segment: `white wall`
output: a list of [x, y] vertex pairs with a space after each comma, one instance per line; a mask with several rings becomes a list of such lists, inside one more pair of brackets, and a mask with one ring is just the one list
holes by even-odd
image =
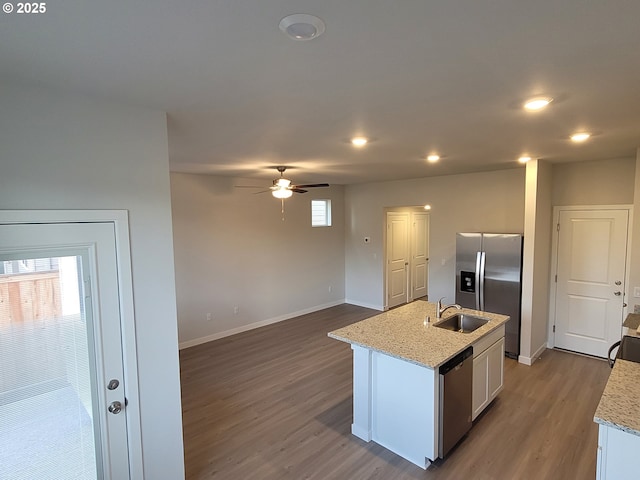
[[179, 479], [184, 477], [178, 354], [166, 122], [165, 114], [41, 90], [2, 85], [0, 95], [0, 209], [129, 209], [133, 280], [138, 357], [141, 422], [145, 474], [148, 479]]
[[[516, 168], [502, 171], [425, 178], [412, 180], [365, 184], [347, 186], [345, 192], [345, 210], [346, 302], [382, 310], [384, 303], [383, 253], [384, 211], [385, 207], [431, 205], [430, 217], [429, 270], [429, 299], [444, 297], [451, 303], [455, 297], [455, 233], [462, 231], [488, 231], [500, 233], [522, 233], [524, 226], [524, 200], [525, 168]], [[361, 239], [366, 236], [372, 237], [370, 244], [364, 244]]]
[[[267, 193], [255, 194], [256, 190], [237, 187], [233, 185], [269, 185], [270, 181], [188, 174], [171, 173], [171, 181], [180, 346], [186, 347], [344, 302], [344, 195], [342, 186], [312, 189], [307, 194], [296, 194], [285, 202], [284, 222], [281, 213], [281, 202]], [[330, 199], [332, 203], [332, 227], [311, 227], [311, 199]], [[304, 181], [303, 172], [296, 172], [291, 177]], [[207, 313], [211, 313], [211, 320], [207, 320]]]

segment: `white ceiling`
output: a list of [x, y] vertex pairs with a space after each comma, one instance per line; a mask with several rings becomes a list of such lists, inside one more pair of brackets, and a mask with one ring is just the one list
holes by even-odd
[[[320, 182], [346, 184], [502, 168], [522, 168], [515, 160], [523, 153], [554, 162], [634, 157], [640, 137], [640, 0], [234, 0], [182, 1], [154, 0], [120, 1], [55, 0], [47, 3], [46, 14], [0, 14], [0, 78], [5, 81], [33, 84], [73, 91], [167, 111], [171, 170], [246, 177], [273, 178], [275, 164], [297, 167], [290, 175], [297, 183]], [[281, 18], [292, 13], [311, 13], [325, 20], [325, 34], [311, 41], [297, 42], [286, 37], [277, 27]], [[543, 92], [557, 98], [545, 112], [525, 113], [518, 105], [525, 97]], [[587, 144], [575, 145], [566, 139], [573, 131], [586, 129], [597, 133]], [[356, 133], [375, 139], [365, 149], [354, 149], [346, 140]], [[423, 157], [433, 149], [445, 156], [438, 164], [428, 164]]]

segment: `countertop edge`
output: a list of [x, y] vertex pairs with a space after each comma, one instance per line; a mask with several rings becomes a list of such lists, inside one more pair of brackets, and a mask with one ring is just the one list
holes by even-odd
[[594, 416], [593, 421], [598, 424], [601, 425], [614, 428], [636, 436], [640, 436], [640, 432], [630, 427], [620, 424], [609, 421], [598, 417], [599, 416]]
[[593, 421], [598, 424], [616, 429], [640, 437], [640, 364], [620, 359], [617, 359], [605, 387], [593, 417]]

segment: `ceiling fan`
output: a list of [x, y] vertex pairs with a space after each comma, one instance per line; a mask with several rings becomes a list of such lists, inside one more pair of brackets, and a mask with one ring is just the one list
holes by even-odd
[[[255, 193], [265, 193], [270, 191], [275, 198], [284, 199], [291, 197], [295, 191], [295, 193], [307, 193], [309, 188], [329, 187], [328, 183], [296, 185], [292, 184], [291, 180], [284, 178], [284, 173], [288, 167], [285, 166], [279, 166], [275, 167], [280, 174], [279, 178], [273, 180], [273, 185], [268, 188], [270, 189]], [[252, 188], [258, 188], [260, 187], [246, 186], [239, 186], [237, 187]]]

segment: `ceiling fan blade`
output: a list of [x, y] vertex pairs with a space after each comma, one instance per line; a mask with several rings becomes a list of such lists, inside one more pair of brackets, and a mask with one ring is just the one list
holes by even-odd
[[323, 184], [314, 184], [298, 185], [292, 186], [295, 188], [312, 188], [325, 187], [329, 187], [330, 185], [326, 183], [321, 183]]
[[307, 193], [307, 190], [302, 189], [295, 187], [297, 188], [290, 188], [293, 192], [300, 193]]
[[263, 186], [259, 186], [241, 185], [235, 185], [235, 188], [266, 188]]

